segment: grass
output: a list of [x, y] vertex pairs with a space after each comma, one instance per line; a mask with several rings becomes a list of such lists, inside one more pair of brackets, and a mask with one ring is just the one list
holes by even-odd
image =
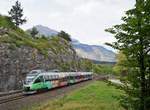
[[32, 108], [31, 110], [123, 110], [125, 109], [121, 108], [116, 98], [115, 97], [123, 93], [119, 90], [118, 90], [111, 86], [109, 86], [104, 82], [95, 81], [95, 82], [89, 85], [78, 90], [72, 92], [68, 95], [65, 95], [64, 97], [45, 103], [42, 105], [37, 106]]

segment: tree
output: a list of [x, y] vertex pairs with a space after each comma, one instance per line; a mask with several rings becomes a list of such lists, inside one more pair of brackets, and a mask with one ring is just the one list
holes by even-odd
[[11, 18], [14, 23], [16, 27], [20, 27], [18, 26], [24, 23], [26, 23], [27, 20], [25, 18], [21, 18], [23, 17], [23, 9], [21, 7], [21, 3], [18, 1], [17, 0], [14, 6], [13, 5], [10, 11], [8, 12], [11, 17]]
[[63, 31], [62, 31], [58, 33], [58, 37], [60, 37], [70, 42], [72, 41], [69, 34]]
[[117, 62], [113, 68], [113, 70], [117, 75], [126, 76], [128, 72], [128, 66], [127, 68], [128, 64], [127, 66], [127, 60], [125, 55], [120, 51], [119, 52], [117, 55]]
[[33, 27], [30, 31], [31, 36], [34, 38], [35, 38], [35, 36], [39, 33], [36, 27]]
[[122, 97], [123, 99], [121, 100], [122, 104], [122, 106], [126, 108], [128, 110], [149, 110], [150, 106], [150, 0], [136, 0], [136, 3], [134, 8], [127, 11], [126, 16], [122, 17], [123, 23], [119, 25], [116, 25], [112, 28], [107, 29], [105, 30], [113, 34], [117, 41], [111, 44], [107, 44], [118, 50], [122, 51], [123, 53], [127, 58], [129, 70], [127, 80], [123, 80], [124, 86], [122, 89], [126, 92], [126, 95]]
[[88, 60], [90, 59], [82, 58], [80, 61], [80, 66], [82, 71], [92, 71], [93, 64], [92, 61]]

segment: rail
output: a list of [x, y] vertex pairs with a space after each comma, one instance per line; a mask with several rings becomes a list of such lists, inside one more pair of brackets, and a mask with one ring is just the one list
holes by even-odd
[[0, 93], [0, 97], [2, 97], [15, 94], [21, 93], [23, 90], [15, 90], [17, 91], [13, 91]]
[[25, 97], [22, 92], [18, 92], [20, 93], [10, 94], [12, 95], [6, 95], [2, 97], [0, 97], [0, 104], [6, 103], [12, 101], [24, 98]]

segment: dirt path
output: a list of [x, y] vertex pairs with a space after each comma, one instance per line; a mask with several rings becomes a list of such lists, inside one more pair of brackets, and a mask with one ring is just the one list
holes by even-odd
[[22, 110], [24, 108], [28, 108], [26, 109], [30, 110], [31, 106], [40, 104], [52, 99], [57, 98], [69, 93], [70, 92], [76, 89], [84, 86], [89, 84], [90, 83], [94, 81], [95, 80], [90, 80], [92, 81], [88, 81], [84, 82], [69, 86], [63, 87], [64, 88], [59, 88], [52, 90], [42, 93], [32, 95], [28, 96], [24, 97], [26, 98], [16, 100], [2, 104], [0, 104], [0, 110]]

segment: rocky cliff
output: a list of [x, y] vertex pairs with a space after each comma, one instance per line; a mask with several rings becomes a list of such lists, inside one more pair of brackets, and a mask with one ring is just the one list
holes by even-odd
[[14, 28], [12, 23], [5, 17], [0, 16], [0, 92], [5, 91], [17, 89], [21, 89], [22, 82], [28, 72], [34, 69], [43, 69], [47, 70], [54, 69], [58, 69], [62, 71], [67, 71], [84, 70], [84, 67], [81, 67], [80, 62], [81, 61], [76, 54], [70, 43], [63, 39], [58, 37], [48, 38], [43, 38], [33, 39], [32, 37], [22, 30], [18, 28]]
[[[0, 46], [0, 91], [5, 91], [9, 90], [16, 89], [20, 88], [22, 84], [22, 80], [24, 79], [26, 75], [30, 70], [37, 69], [43, 69], [48, 70], [57, 68], [58, 69], [62, 70], [64, 69], [62, 66], [78, 60], [78, 58], [74, 55], [72, 50], [70, 48], [66, 49], [68, 53], [67, 54], [62, 52], [56, 55], [52, 52], [54, 51], [49, 50], [48, 55], [49, 56], [45, 56], [38, 51], [37, 49], [27, 46], [23, 46], [17, 47], [14, 49], [12, 49], [12, 45], [8, 43], [1, 43]], [[73, 65], [69, 68], [66, 69], [69, 71], [74, 69], [77, 69], [76, 68], [75, 64], [73, 67]]]

